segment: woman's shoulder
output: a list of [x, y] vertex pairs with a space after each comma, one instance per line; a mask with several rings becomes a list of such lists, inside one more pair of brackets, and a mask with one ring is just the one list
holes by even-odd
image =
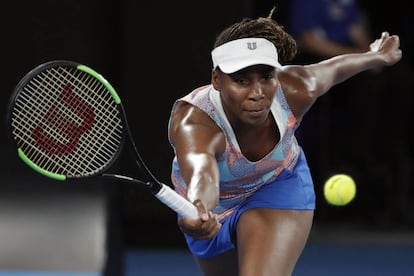
[[279, 80], [291, 82], [292, 81], [296, 82], [300, 82], [304, 81], [308, 78], [310, 77], [311, 73], [308, 66], [304, 65], [288, 65], [284, 66], [281, 66], [283, 67], [277, 69], [277, 72]]
[[288, 65], [290, 66], [285, 66], [279, 69], [278, 70], [278, 79], [280, 83], [285, 94], [289, 94], [291, 93], [295, 94], [299, 92], [308, 92], [311, 88], [311, 84], [312, 78], [311, 73], [306, 66], [296, 65]]
[[285, 66], [278, 71], [278, 78], [282, 89], [286, 99], [292, 111], [298, 120], [299, 122], [303, 116], [315, 100], [313, 91], [315, 87], [315, 81], [316, 81], [312, 75], [312, 73], [307, 66], [295, 65], [288, 65], [290, 66]]

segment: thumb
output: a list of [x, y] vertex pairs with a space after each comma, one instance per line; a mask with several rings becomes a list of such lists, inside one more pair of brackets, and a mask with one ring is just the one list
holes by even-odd
[[196, 207], [198, 211], [199, 216], [201, 220], [205, 221], [209, 220], [210, 216], [209, 213], [210, 213], [206, 208], [204, 204], [203, 204], [201, 200], [198, 199], [193, 202], [193, 203]]

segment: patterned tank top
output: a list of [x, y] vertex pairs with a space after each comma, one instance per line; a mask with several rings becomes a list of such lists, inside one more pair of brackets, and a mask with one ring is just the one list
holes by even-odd
[[[226, 147], [224, 153], [217, 159], [220, 176], [220, 188], [219, 201], [213, 213], [217, 214], [220, 221], [230, 215], [234, 210], [238, 206], [250, 195], [262, 186], [274, 181], [283, 169], [293, 169], [301, 152], [294, 134], [298, 126], [298, 122], [291, 111], [281, 88], [277, 89], [271, 108], [271, 112], [274, 117], [280, 133], [280, 140], [274, 148], [264, 157], [257, 161], [249, 161], [242, 153], [230, 123], [225, 114], [221, 102], [219, 92], [214, 89], [211, 84], [196, 89], [184, 97], [179, 99], [174, 103], [171, 114], [173, 115], [181, 103], [186, 102], [197, 107], [206, 113], [222, 130], [226, 139]], [[185, 197], [187, 186], [181, 174], [176, 156], [172, 163], [172, 167], [171, 180], [177, 192]], [[170, 137], [169, 140], [175, 151], [175, 147]]]

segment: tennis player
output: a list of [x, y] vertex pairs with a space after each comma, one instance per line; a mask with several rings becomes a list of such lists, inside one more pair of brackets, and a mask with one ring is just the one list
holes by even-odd
[[295, 137], [295, 131], [306, 113], [320, 96], [324, 95], [333, 86], [364, 70], [394, 64], [400, 60], [402, 55], [399, 45], [399, 37], [385, 32], [363, 53], [340, 55], [322, 62], [305, 66], [281, 65], [293, 59], [296, 53], [296, 42], [272, 17], [273, 10], [267, 18], [245, 19], [226, 28], [217, 37], [211, 54], [213, 63], [211, 83], [196, 89], [174, 103], [169, 124], [169, 138], [176, 155], [172, 163], [172, 180], [177, 192], [184, 196], [198, 208], [199, 219], [178, 218], [178, 225], [184, 234], [188, 246], [204, 274], [213, 276], [246, 275], [291, 275], [305, 245], [312, 225], [315, 206], [315, 196], [312, 178], [305, 155]]

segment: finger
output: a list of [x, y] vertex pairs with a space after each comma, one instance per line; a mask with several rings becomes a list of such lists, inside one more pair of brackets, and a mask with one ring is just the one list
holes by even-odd
[[199, 216], [203, 221], [207, 221], [210, 218], [209, 213], [205, 206], [204, 205], [201, 200], [198, 199], [193, 202], [193, 203], [196, 207], [198, 211], [199, 215]]
[[221, 227], [221, 222], [220, 224], [217, 218], [217, 215], [212, 215], [210, 219], [202, 224], [201, 227], [202, 232], [206, 233], [217, 232], [215, 231]]
[[214, 232], [215, 228], [216, 230], [219, 224], [216, 220], [211, 219], [211, 220], [208, 221], [203, 223], [200, 229], [201, 230], [200, 232], [201, 234], [205, 234], [209, 233]]
[[220, 230], [222, 225], [219, 223], [215, 224], [214, 223], [214, 227], [208, 231], [204, 233], [199, 235], [198, 238], [199, 239], [210, 239], [214, 237]]
[[188, 233], [192, 231], [196, 231], [200, 229], [202, 224], [202, 221], [198, 218], [194, 220], [192, 219], [184, 218], [180, 218], [177, 220], [177, 224], [182, 232], [184, 233]]
[[186, 233], [196, 239], [209, 239], [215, 236], [220, 229], [222, 225], [218, 222], [216, 214], [207, 221], [201, 223], [195, 228], [186, 228]]

